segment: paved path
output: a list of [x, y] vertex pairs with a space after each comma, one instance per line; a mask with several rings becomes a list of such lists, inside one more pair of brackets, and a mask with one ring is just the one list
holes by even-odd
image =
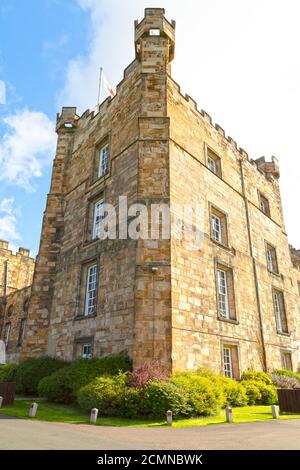
[[300, 450], [300, 420], [296, 419], [281, 421], [272, 421], [227, 425], [219, 425], [203, 427], [177, 428], [137, 428], [115, 427], [104, 427], [85, 425], [74, 425], [62, 423], [52, 423], [40, 421], [31, 421], [12, 418], [0, 414], [0, 449], [33, 449], [37, 450], [54, 449], [89, 449], [106, 450], [119, 449], [123, 450], [142, 449], [196, 449], [200, 450], [215, 449], [296, 449]]

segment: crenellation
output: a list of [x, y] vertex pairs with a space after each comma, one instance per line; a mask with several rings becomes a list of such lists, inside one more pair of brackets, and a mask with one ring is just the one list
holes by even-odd
[[215, 128], [218, 132], [220, 134], [224, 137], [225, 137], [225, 132], [223, 128], [216, 123], [215, 124], [214, 126]]

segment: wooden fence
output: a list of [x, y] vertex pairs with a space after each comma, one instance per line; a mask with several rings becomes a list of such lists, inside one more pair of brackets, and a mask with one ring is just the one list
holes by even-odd
[[12, 382], [3, 382], [5, 383], [0, 383], [0, 396], [4, 397], [3, 398], [3, 402], [2, 405], [6, 405], [13, 404], [14, 402], [15, 395], [16, 389], [16, 383]]
[[300, 413], [300, 388], [298, 389], [277, 389], [280, 410], [281, 412]]

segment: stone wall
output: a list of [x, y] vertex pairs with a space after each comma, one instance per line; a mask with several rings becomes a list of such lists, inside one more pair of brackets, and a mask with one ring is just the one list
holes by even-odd
[[[281, 367], [280, 350], [289, 350], [292, 354], [294, 366], [299, 364], [300, 323], [299, 318], [300, 300], [298, 287], [299, 273], [292, 265], [282, 212], [277, 165], [270, 177], [270, 163], [266, 173], [262, 166], [250, 161], [243, 149], [238, 150], [235, 142], [217, 125], [213, 126], [209, 115], [203, 111], [199, 112], [191, 98], [181, 95], [179, 86], [169, 76], [168, 85], [168, 114], [170, 118], [170, 181], [171, 203], [202, 204], [204, 219], [203, 226], [204, 238], [199, 250], [190, 252], [188, 244], [172, 239], [172, 318], [173, 368], [178, 369], [192, 369], [201, 366], [213, 367], [218, 372], [222, 371], [221, 344], [226, 343], [238, 345], [241, 371], [248, 368]], [[237, 316], [236, 322], [218, 320], [217, 309], [215, 262], [224, 263], [232, 268], [234, 279], [234, 291]], [[211, 204], [226, 213], [228, 229], [228, 247], [222, 246], [211, 240], [209, 208]], [[289, 329], [289, 335], [276, 334], [272, 286], [284, 291]], [[276, 247], [279, 271], [279, 275], [269, 274], [267, 267], [265, 241]], [[207, 167], [206, 147], [210, 148], [221, 158], [222, 178], [212, 173]], [[269, 200], [271, 216], [267, 217], [259, 208], [258, 190]], [[260, 310], [262, 321], [262, 332], [260, 326]], [[256, 291], [256, 278], [258, 285], [258, 297]], [[263, 353], [264, 343], [266, 360]], [[248, 226], [247, 209], [249, 217]]]
[[35, 262], [34, 258], [30, 257], [30, 251], [25, 248], [21, 248], [14, 254], [12, 250], [9, 249], [9, 241], [0, 240], [0, 297], [13, 292], [18, 289], [31, 285], [32, 281]]

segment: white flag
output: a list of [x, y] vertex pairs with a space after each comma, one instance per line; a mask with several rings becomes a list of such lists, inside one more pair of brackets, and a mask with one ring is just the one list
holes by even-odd
[[112, 87], [107, 80], [105, 75], [104, 74], [103, 70], [102, 72], [103, 84], [104, 88], [108, 94], [109, 93], [113, 98], [115, 96], [115, 92]]

